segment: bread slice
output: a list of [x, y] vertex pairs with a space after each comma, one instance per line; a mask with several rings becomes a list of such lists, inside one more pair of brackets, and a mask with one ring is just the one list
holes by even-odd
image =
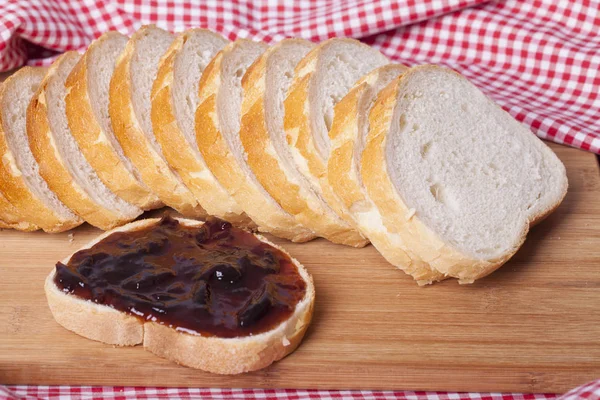
[[161, 200], [165, 204], [186, 216], [193, 217], [205, 217], [206, 213], [175, 171], [169, 167], [155, 138], [151, 121], [151, 91], [161, 58], [173, 42], [174, 36], [170, 33], [154, 26], [144, 26], [133, 34], [119, 57], [111, 80], [109, 92], [109, 112], [114, 132], [125, 154], [129, 158], [140, 174], [142, 180]]
[[461, 283], [470, 283], [494, 271], [510, 258], [522, 244], [531, 225], [551, 212], [560, 204], [566, 193], [568, 184], [564, 166], [552, 151], [525, 127], [496, 105], [465, 78], [450, 70], [434, 66], [423, 66], [411, 69], [389, 85], [381, 92], [370, 115], [370, 129], [361, 162], [362, 180], [369, 196], [375, 204], [389, 232], [400, 236], [402, 249], [415, 261], [424, 261], [445, 275], [458, 278]]
[[[246, 154], [248, 166], [263, 187], [283, 209], [296, 218], [298, 222], [312, 230], [317, 234], [334, 242], [361, 246], [367, 243], [362, 238], [356, 243], [356, 232], [345, 225], [311, 188], [310, 184], [298, 170], [287, 145], [284, 129], [284, 100], [293, 79], [294, 71], [298, 64], [310, 51], [304, 41], [294, 45], [294, 40], [282, 42], [267, 50], [252, 66], [243, 79], [244, 96], [240, 136]], [[304, 50], [300, 52], [289, 50], [300, 45]]]
[[80, 54], [76, 52], [67, 52], [59, 57], [49, 69], [38, 90], [31, 100], [27, 112], [27, 133], [32, 153], [39, 166], [40, 174], [57, 197], [76, 214], [92, 225], [104, 230], [108, 230], [132, 220], [141, 214], [142, 210], [124, 201], [109, 190], [98, 177], [81, 152], [68, 127], [65, 109], [65, 82], [68, 75], [80, 58]]
[[104, 184], [114, 193], [126, 201], [144, 210], [154, 209], [163, 206], [158, 198], [142, 183], [138, 172], [125, 155], [113, 131], [109, 114], [109, 86], [117, 58], [126, 46], [129, 37], [113, 31], [104, 34], [92, 43], [67, 78], [66, 112], [70, 130], [82, 153]]
[[34, 231], [40, 228], [28, 222], [24, 221], [24, 218], [21, 214], [8, 200], [0, 190], [0, 229], [14, 229], [24, 231]]
[[2, 159], [0, 166], [0, 190], [6, 198], [22, 216], [23, 220], [40, 227], [47, 232], [60, 232], [80, 225], [83, 221], [66, 207], [49, 188], [39, 172], [39, 167], [32, 154], [29, 145], [26, 132], [26, 112], [29, 102], [38, 88], [47, 70], [40, 68], [24, 67], [12, 75], [4, 82], [0, 91], [0, 155]]
[[[261, 185], [246, 162], [247, 157], [240, 139], [240, 121], [242, 113], [242, 100], [243, 96], [242, 77], [246, 70], [266, 49], [266, 45], [248, 40], [241, 39], [225, 47], [212, 61], [207, 68], [200, 83], [200, 97], [203, 101], [198, 108], [196, 114], [196, 129], [198, 146], [211, 171], [258, 226], [259, 230], [294, 241], [301, 242], [315, 238], [313, 232], [298, 223], [294, 216], [284, 211]], [[306, 52], [309, 45], [297, 41], [293, 51]], [[253, 67], [254, 73], [265, 74], [256, 67]], [[246, 125], [250, 130], [255, 127]]]
[[229, 42], [219, 35], [203, 29], [193, 29], [181, 33], [175, 40], [161, 61], [152, 92], [152, 122], [155, 135], [166, 159], [173, 170], [175, 170], [208, 214], [224, 219], [238, 226], [248, 226], [253, 223], [209, 170], [197, 147], [194, 119], [199, 100], [198, 85], [204, 70], [216, 53]]
[[[371, 70], [388, 62], [381, 53], [353, 39], [332, 39], [322, 43], [309, 52], [295, 68], [295, 74], [284, 103], [284, 126], [288, 149], [278, 149], [279, 165], [287, 179], [282, 189], [274, 189], [271, 193], [283, 205], [284, 209], [297, 217], [300, 222], [321, 236], [334, 242], [359, 247], [363, 246], [368, 242], [355, 227], [353, 221], [349, 216], [336, 214], [327, 202], [323, 193], [331, 189], [320, 182], [325, 179], [327, 155], [318, 153], [317, 140], [324, 142], [330, 124], [324, 122], [332, 116], [334, 106], [348, 91], [358, 79]], [[292, 170], [293, 164], [302, 173], [303, 178], [298, 177]]]
[[[406, 66], [395, 64], [388, 64], [373, 71], [358, 81], [355, 87], [334, 107], [334, 117], [329, 134], [331, 145], [327, 174], [328, 182], [337, 199], [329, 202], [338, 214], [349, 214], [355, 221], [360, 230], [389, 262], [409, 274], [420, 284], [427, 284], [444, 278], [443, 274], [432, 268], [429, 264], [411, 259], [402, 248], [402, 243], [399, 235], [388, 232], [377, 209], [365, 192], [359, 169], [361, 157], [369, 127], [369, 114], [379, 92], [392, 81], [407, 70]], [[342, 208], [342, 210], [335, 209], [335, 205]]]
[[[153, 353], [183, 365], [221, 374], [236, 374], [263, 368], [291, 353], [299, 344], [312, 318], [315, 292], [312, 278], [306, 270], [299, 262], [292, 258], [300, 274], [306, 283], [306, 295], [297, 305], [291, 317], [270, 331], [251, 336], [233, 338], [205, 337], [184, 333], [155, 322], [148, 321], [144, 322], [134, 316], [118, 311], [113, 308], [67, 294], [58, 289], [54, 282], [55, 269], [47, 276], [45, 283], [45, 291], [50, 309], [56, 321], [65, 328], [87, 338], [118, 346], [131, 346], [140, 344]], [[114, 232], [134, 231], [158, 223], [159, 218], [139, 220], [105, 233], [84, 247], [89, 248]], [[177, 219], [186, 226], [200, 226], [202, 222], [191, 220]], [[271, 243], [262, 236], [257, 236], [260, 240], [273, 246], [286, 253], [283, 249]], [[69, 263], [70, 256], [62, 262]]]
[[34, 231], [40, 228], [35, 225], [30, 223], [23, 220], [21, 213], [16, 209], [0, 191], [0, 229], [12, 229], [29, 232]]

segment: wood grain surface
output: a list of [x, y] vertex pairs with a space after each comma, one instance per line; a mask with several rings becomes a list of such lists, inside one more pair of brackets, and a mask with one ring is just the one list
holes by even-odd
[[532, 230], [525, 245], [509, 263], [492, 275], [469, 286], [461, 286], [451, 280], [425, 288], [418, 287], [408, 277], [385, 262], [372, 246], [362, 249], [348, 248], [321, 240], [299, 245], [273, 238], [303, 263], [314, 276], [317, 293], [314, 320], [300, 348], [285, 359], [262, 371], [233, 377], [218, 376], [178, 366], [144, 351], [141, 347], [117, 348], [88, 340], [66, 330], [53, 321], [44, 296], [43, 281], [55, 263], [98, 235], [99, 231], [87, 225], [74, 229], [71, 242], [69, 234], [22, 233], [11, 231], [0, 231], [0, 384], [71, 384], [163, 386], [355, 389], [400, 389], [468, 391], [562, 392], [600, 376], [600, 177], [595, 156], [578, 150], [552, 145], [567, 167], [570, 189], [565, 201], [553, 215]]

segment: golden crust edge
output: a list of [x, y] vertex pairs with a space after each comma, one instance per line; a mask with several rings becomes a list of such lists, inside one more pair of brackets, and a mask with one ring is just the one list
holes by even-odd
[[82, 56], [69, 75], [66, 82], [67, 94], [65, 98], [67, 116], [69, 128], [79, 147], [88, 162], [94, 169], [104, 184], [114, 193], [126, 201], [144, 210], [149, 210], [159, 208], [163, 205], [156, 195], [152, 192], [127, 169], [108, 140], [97, 120], [88, 95], [88, 52], [93, 50], [99, 43], [110, 38], [116, 32], [107, 32], [91, 44], [89, 48]]
[[[201, 118], [201, 125], [205, 130], [209, 129], [209, 135], [201, 137], [198, 133], [198, 142], [203, 151], [207, 151], [206, 156], [211, 156], [210, 161], [215, 169], [219, 169], [220, 178], [237, 202], [256, 223], [261, 231], [296, 242], [305, 242], [316, 237], [310, 229], [304, 226], [290, 213], [282, 207], [279, 201], [265, 188], [257, 177], [257, 183], [250, 182], [242, 171], [237, 168], [237, 162], [231, 153], [215, 121], [210, 115], [217, 115], [216, 102], [210, 100], [206, 92], [205, 108], [198, 112], [197, 118]], [[255, 130], [267, 131], [264, 119], [264, 110], [262, 101], [256, 100], [256, 94], [264, 91], [265, 79], [264, 73], [269, 55], [278, 47], [271, 47], [261, 54], [248, 68], [242, 82], [244, 93], [241, 109], [242, 113], [239, 136], [241, 141], [245, 138], [253, 138]], [[202, 85], [208, 85], [212, 97], [218, 90], [220, 59], [215, 56], [214, 63], [203, 78]], [[271, 199], [266, 198], [262, 192], [263, 188]], [[254, 175], [254, 171], [248, 160], [248, 166]], [[233, 176], [238, 178], [234, 180], [224, 178]], [[222, 158], [224, 154], [228, 161]], [[196, 128], [200, 130], [200, 123]]]
[[142, 180], [150, 190], [154, 192], [162, 202], [187, 217], [203, 217], [207, 215], [188, 188], [175, 176], [166, 162], [151, 146], [142, 130], [135, 114], [131, 100], [131, 90], [130, 67], [136, 41], [147, 29], [154, 29], [153, 25], [145, 25], [133, 34], [117, 61], [110, 85], [109, 94], [109, 111], [115, 135], [125, 154], [140, 173]]
[[[34, 226], [38, 226], [46, 232], [51, 233], [62, 232], [73, 228], [84, 222], [77, 215], [72, 219], [62, 219], [46, 206], [31, 192], [27, 186], [19, 176], [15, 176], [10, 172], [5, 164], [5, 158], [13, 159], [14, 157], [7, 143], [3, 126], [2, 114], [0, 111], [0, 154], [2, 154], [2, 163], [0, 163], [0, 189], [10, 204], [22, 215], [24, 222], [29, 223], [24, 230]], [[3, 104], [5, 91], [14, 79], [18, 79], [21, 74], [35, 73], [40, 75], [45, 73], [46, 68], [24, 67], [6, 79], [0, 87], [0, 104]], [[23, 223], [19, 223], [15, 225], [19, 229]]]
[[295, 219], [273, 204], [269, 203], [257, 187], [249, 183], [230, 150], [226, 141], [220, 132], [217, 108], [217, 96], [220, 86], [221, 63], [224, 55], [240, 44], [240, 40], [229, 44], [215, 56], [206, 68], [202, 76], [199, 86], [200, 96], [203, 100], [196, 110], [195, 121], [197, 143], [207, 165], [214, 175], [262, 232], [268, 232], [276, 236], [291, 240], [304, 241], [308, 238], [303, 227], [299, 234], [296, 228], [290, 227], [298, 225]]
[[[368, 240], [354, 227], [340, 216], [323, 200], [314, 201], [310, 202], [317, 208], [312, 208], [308, 201], [302, 201], [298, 199], [292, 199], [293, 193], [282, 189], [279, 195], [283, 200], [279, 202], [286, 208], [285, 204], [294, 204], [302, 211], [298, 213], [288, 211], [297, 216], [302, 224], [308, 227], [320, 236], [335, 243], [347, 245], [354, 247], [363, 247], [368, 244]], [[319, 47], [318, 46], [306, 55], [296, 68], [296, 76], [289, 89], [288, 94], [284, 102], [284, 128], [287, 142], [291, 149], [297, 149], [296, 142], [307, 138], [307, 117], [304, 113], [305, 98], [308, 94], [306, 89], [310, 78], [310, 72], [303, 75], [298, 72], [304, 68], [308, 68], [313, 63], [310, 59], [316, 59]], [[285, 180], [285, 172], [281, 169], [282, 174]], [[311, 192], [313, 188], [303, 188]], [[303, 190], [294, 184], [298, 189]], [[268, 171], [264, 172], [270, 175]]]
[[67, 57], [72, 57], [77, 52], [67, 52], [57, 58], [48, 71], [38, 90], [30, 101], [27, 112], [27, 135], [31, 151], [39, 166], [39, 173], [61, 202], [74, 213], [87, 222], [103, 230], [108, 230], [135, 219], [126, 217], [112, 210], [105, 208], [93, 201], [73, 179], [54, 144], [53, 134], [49, 125], [46, 92], [48, 86], [55, 77], [55, 71]]
[[[330, 133], [332, 140], [332, 151], [328, 165], [328, 179], [333, 190], [337, 192], [348, 213], [354, 217], [359, 228], [370, 240], [373, 245], [387, 261], [410, 276], [421, 286], [445, 279], [442, 273], [434, 271], [426, 264], [418, 260], [414, 260], [404, 251], [399, 243], [400, 239], [396, 234], [389, 232], [384, 232], [371, 226], [373, 217], [369, 217], [370, 224], [361, 223], [360, 212], [352, 212], [352, 205], [361, 204], [361, 211], [367, 214], [376, 214], [381, 219], [379, 212], [364, 194], [357, 181], [353, 180], [350, 175], [358, 172], [358, 166], [354, 164], [354, 145], [358, 132], [358, 107], [360, 103], [360, 98], [364, 95], [367, 88], [365, 82], [360, 82], [341, 102], [336, 105], [333, 124]], [[380, 220], [383, 230], [385, 228]]]
[[202, 179], [196, 179], [191, 176], [190, 170], [200, 170], [212, 175], [208, 167], [197, 160], [178, 126], [173, 107], [171, 92], [171, 86], [173, 79], [174, 62], [184, 43], [188, 30], [178, 35], [167, 52], [161, 60], [152, 91], [152, 103], [151, 114], [153, 127], [157, 140], [163, 149], [164, 155], [168, 163], [180, 176], [182, 180], [208, 214], [213, 215], [228, 221], [237, 226], [246, 227], [253, 226], [252, 222], [242, 209], [213, 176], [214, 182], [209, 183]]

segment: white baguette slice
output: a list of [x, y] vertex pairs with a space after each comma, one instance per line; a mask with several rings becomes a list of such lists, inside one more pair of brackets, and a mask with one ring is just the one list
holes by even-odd
[[126, 46], [129, 37], [113, 31], [104, 34], [92, 43], [67, 78], [66, 111], [70, 130], [81, 151], [104, 184], [115, 194], [130, 203], [145, 210], [161, 207], [162, 203], [142, 182], [136, 169], [125, 155], [114, 134], [109, 114], [109, 87], [117, 58]]
[[366, 193], [359, 170], [361, 157], [369, 127], [369, 114], [379, 92], [392, 81], [408, 69], [403, 65], [389, 64], [373, 71], [358, 81], [355, 87], [335, 106], [333, 123], [329, 134], [331, 145], [327, 176], [329, 185], [340, 201], [330, 202], [344, 208], [338, 214], [348, 213], [355, 221], [360, 230], [389, 262], [413, 277], [420, 284], [426, 284], [443, 279], [444, 275], [430, 267], [429, 264], [411, 259], [402, 249], [400, 236], [388, 232], [377, 209]]
[[465, 78], [449, 69], [433, 66], [423, 66], [411, 69], [389, 85], [381, 92], [370, 115], [370, 129], [361, 162], [362, 180], [370, 197], [375, 204], [389, 232], [401, 236], [401, 248], [414, 260], [426, 262], [446, 276], [456, 277], [463, 283], [470, 283], [489, 274], [506, 262], [521, 246], [531, 225], [550, 213], [560, 204], [566, 193], [568, 184], [564, 166], [552, 151], [524, 126], [495, 104]]
[[294, 76], [294, 71], [300, 61], [306, 57], [307, 44], [302, 52], [290, 51], [292, 47], [285, 41], [268, 49], [254, 64], [244, 77], [243, 81], [244, 93], [242, 125], [240, 132], [240, 138], [246, 154], [248, 164], [258, 180], [269, 194], [290, 214], [295, 216], [296, 220], [316, 233], [333, 242], [356, 246], [366, 245], [366, 240], [356, 233], [354, 229], [341, 220], [312, 189], [310, 184], [300, 172], [290, 152], [284, 130], [284, 100]]
[[133, 34], [119, 57], [111, 80], [109, 92], [109, 112], [114, 132], [125, 154], [136, 168], [147, 187], [158, 196], [163, 203], [188, 217], [205, 217], [206, 213], [175, 171], [170, 168], [154, 135], [151, 120], [151, 90], [157, 73], [160, 60], [175, 38], [171, 33], [154, 26], [144, 26]]
[[[282, 173], [276, 163], [278, 149], [286, 147], [283, 129], [283, 101], [290, 85], [295, 67], [315, 45], [311, 42], [303, 39], [285, 39], [267, 49], [247, 70], [242, 80], [243, 94], [239, 138], [241, 145], [236, 151], [241, 152], [245, 165], [253, 179], [247, 183], [245, 190], [257, 192], [253, 186], [260, 191], [260, 195], [275, 203], [279, 214], [285, 214], [278, 224], [284, 229], [289, 231], [293, 241], [307, 241], [317, 236], [309, 228], [305, 228], [296, 217], [281, 206], [277, 192], [286, 188], [278, 184]], [[270, 210], [255, 206], [252, 214], [265, 214]], [[251, 203], [244, 207], [253, 207]], [[296, 170], [295, 165], [290, 168]]]
[[29, 105], [27, 112], [27, 133], [32, 153], [38, 164], [40, 173], [50, 188], [65, 205], [87, 222], [103, 230], [108, 230], [132, 220], [141, 214], [142, 210], [124, 201], [109, 190], [98, 177], [81, 152], [69, 129], [65, 109], [66, 78], [81, 56], [75, 51], [63, 54], [53, 63]]
[[39, 167], [30, 149], [26, 131], [26, 112], [28, 104], [44, 78], [46, 69], [38, 68], [24, 67], [12, 75], [4, 82], [0, 91], [0, 154], [2, 161], [0, 165], [0, 190], [6, 198], [22, 216], [25, 221], [40, 227], [47, 232], [61, 232], [82, 224], [83, 220], [69, 210], [56, 196], [49, 188], [39, 172]]
[[[246, 72], [242, 80], [243, 94], [239, 135], [241, 146], [237, 151], [243, 153], [243, 158], [249, 170], [248, 174], [253, 178], [252, 186], [260, 187], [261, 196], [270, 198], [273, 203], [277, 204], [277, 211], [286, 215], [279, 224], [290, 232], [294, 241], [309, 240], [315, 236], [309, 228], [304, 228], [289, 205], [282, 204], [282, 193], [288, 190], [294, 179], [303, 179], [293, 163], [286, 166], [282, 164], [285, 160], [280, 158], [279, 153], [287, 148], [283, 126], [283, 102], [292, 79], [295, 67], [300, 61], [314, 46], [311, 42], [301, 39], [286, 39], [269, 48], [256, 59]], [[296, 192], [296, 198], [301, 202], [312, 194], [300, 195]], [[255, 207], [254, 214], [267, 213], [268, 209], [259, 210]], [[288, 180], [284, 171], [287, 166], [291, 175]]]
[[[252, 336], [233, 338], [205, 337], [184, 333], [155, 322], [142, 321], [134, 316], [118, 311], [111, 307], [99, 304], [64, 293], [54, 283], [55, 269], [47, 276], [45, 283], [45, 291], [50, 309], [56, 321], [65, 328], [90, 339], [117, 346], [131, 346], [143, 344], [144, 348], [157, 355], [186, 366], [220, 374], [237, 374], [263, 368], [293, 352], [300, 343], [311, 321], [314, 305], [315, 291], [312, 277], [301, 264], [290, 256], [306, 284], [306, 295], [297, 305], [291, 317], [270, 331]], [[158, 218], [136, 221], [105, 233], [84, 247], [89, 248], [114, 232], [135, 231], [159, 222]], [[200, 226], [203, 222], [177, 218], [184, 226]], [[260, 240], [282, 251], [289, 256], [286, 251], [261, 236], [257, 235]], [[67, 264], [71, 256], [62, 261]]]
[[0, 229], [12, 229], [29, 232], [34, 231], [39, 229], [39, 227], [24, 220], [19, 210], [14, 207], [3, 194], [0, 190]]
[[229, 41], [219, 35], [204, 29], [191, 29], [178, 35], [161, 61], [152, 92], [152, 124], [158, 142], [168, 163], [178, 174], [208, 214], [224, 219], [238, 226], [248, 226], [253, 223], [208, 168], [197, 146], [194, 120], [196, 109], [199, 103], [198, 87], [203, 72], [216, 53], [224, 47]]
[[242, 99], [243, 95], [242, 78], [247, 69], [267, 48], [265, 44], [242, 39], [225, 47], [211, 62], [203, 75], [200, 85], [200, 96], [203, 101], [198, 108], [196, 114], [196, 129], [198, 146], [209, 168], [247, 214], [257, 225], [259, 230], [297, 242], [303, 242], [315, 238], [311, 230], [305, 228], [290, 214], [285, 211], [269, 194], [261, 185], [246, 162], [246, 155], [240, 139], [240, 121], [242, 113]]
[[[353, 39], [336, 39], [323, 42], [312, 50], [296, 67], [294, 78], [284, 102], [284, 128], [290, 152], [286, 157], [292, 157], [299, 170], [305, 177], [310, 189], [315, 193], [318, 201], [308, 203], [308, 210], [302, 212], [301, 221], [316, 232], [333, 241], [355, 246], [364, 246], [367, 242], [363, 235], [358, 231], [352, 218], [346, 214], [338, 215], [328, 202], [336, 201], [336, 197], [325, 192], [331, 191], [326, 178], [326, 165], [329, 153], [329, 145], [328, 132], [331, 126], [335, 104], [341, 100], [361, 77], [372, 70], [388, 63], [388, 59], [378, 51]], [[292, 193], [286, 193], [286, 203], [293, 202]], [[321, 214], [326, 218], [314, 218]]]

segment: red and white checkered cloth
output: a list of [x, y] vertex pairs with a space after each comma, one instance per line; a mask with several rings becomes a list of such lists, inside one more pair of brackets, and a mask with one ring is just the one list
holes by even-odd
[[104, 400], [133, 399], [233, 399], [241, 400], [250, 399], [303, 400], [339, 399], [350, 400], [366, 399], [373, 400], [512, 400], [544, 400], [548, 399], [569, 400], [585, 399], [590, 400], [600, 400], [600, 379], [578, 388], [560, 397], [553, 394], [478, 393], [446, 393], [399, 391], [330, 391], [308, 390], [221, 389], [154, 388], [126, 387], [76, 387], [62, 386], [58, 387], [38, 386], [18, 386], [0, 387], [0, 400], [33, 399], [100, 399]]
[[375, 46], [392, 59], [410, 65], [425, 63], [444, 64], [463, 73], [515, 117], [529, 126], [539, 137], [600, 153], [600, 4], [598, 0], [296, 0], [284, 2], [268, 0], [1, 0], [0, 5], [0, 71], [14, 68], [26, 63], [40, 63], [39, 59], [27, 58], [50, 55], [45, 49], [55, 52], [84, 48], [92, 40], [108, 30], [115, 29], [128, 34], [142, 24], [153, 23], [170, 30], [179, 31], [189, 27], [206, 27], [220, 32], [230, 38], [249, 37], [271, 43], [290, 36], [302, 37], [317, 41], [336, 36], [353, 36]]
[[[13, 69], [26, 63], [47, 64], [53, 55], [67, 50], [82, 49], [108, 29], [130, 34], [142, 24], [154, 23], [173, 32], [192, 27], [205, 27], [219, 32], [231, 39], [247, 37], [272, 43], [286, 37], [303, 37], [317, 42], [335, 36], [357, 37], [376, 47], [393, 60], [410, 65], [425, 63], [443, 64], [461, 72], [518, 119], [528, 125], [539, 137], [600, 153], [600, 0], [513, 0], [497, 1], [475, 0], [298, 0], [283, 2], [263, 0], [0, 0], [0, 71]], [[217, 398], [256, 398], [275, 397], [282, 399], [361, 398], [384, 399], [545, 399], [557, 397], [552, 395], [430, 393], [420, 392], [347, 392], [282, 390], [154, 389], [145, 388], [13, 386], [0, 389], [0, 398], [60, 398], [65, 395], [80, 398], [196, 398], [206, 396]], [[600, 380], [564, 399], [600, 399]]]

